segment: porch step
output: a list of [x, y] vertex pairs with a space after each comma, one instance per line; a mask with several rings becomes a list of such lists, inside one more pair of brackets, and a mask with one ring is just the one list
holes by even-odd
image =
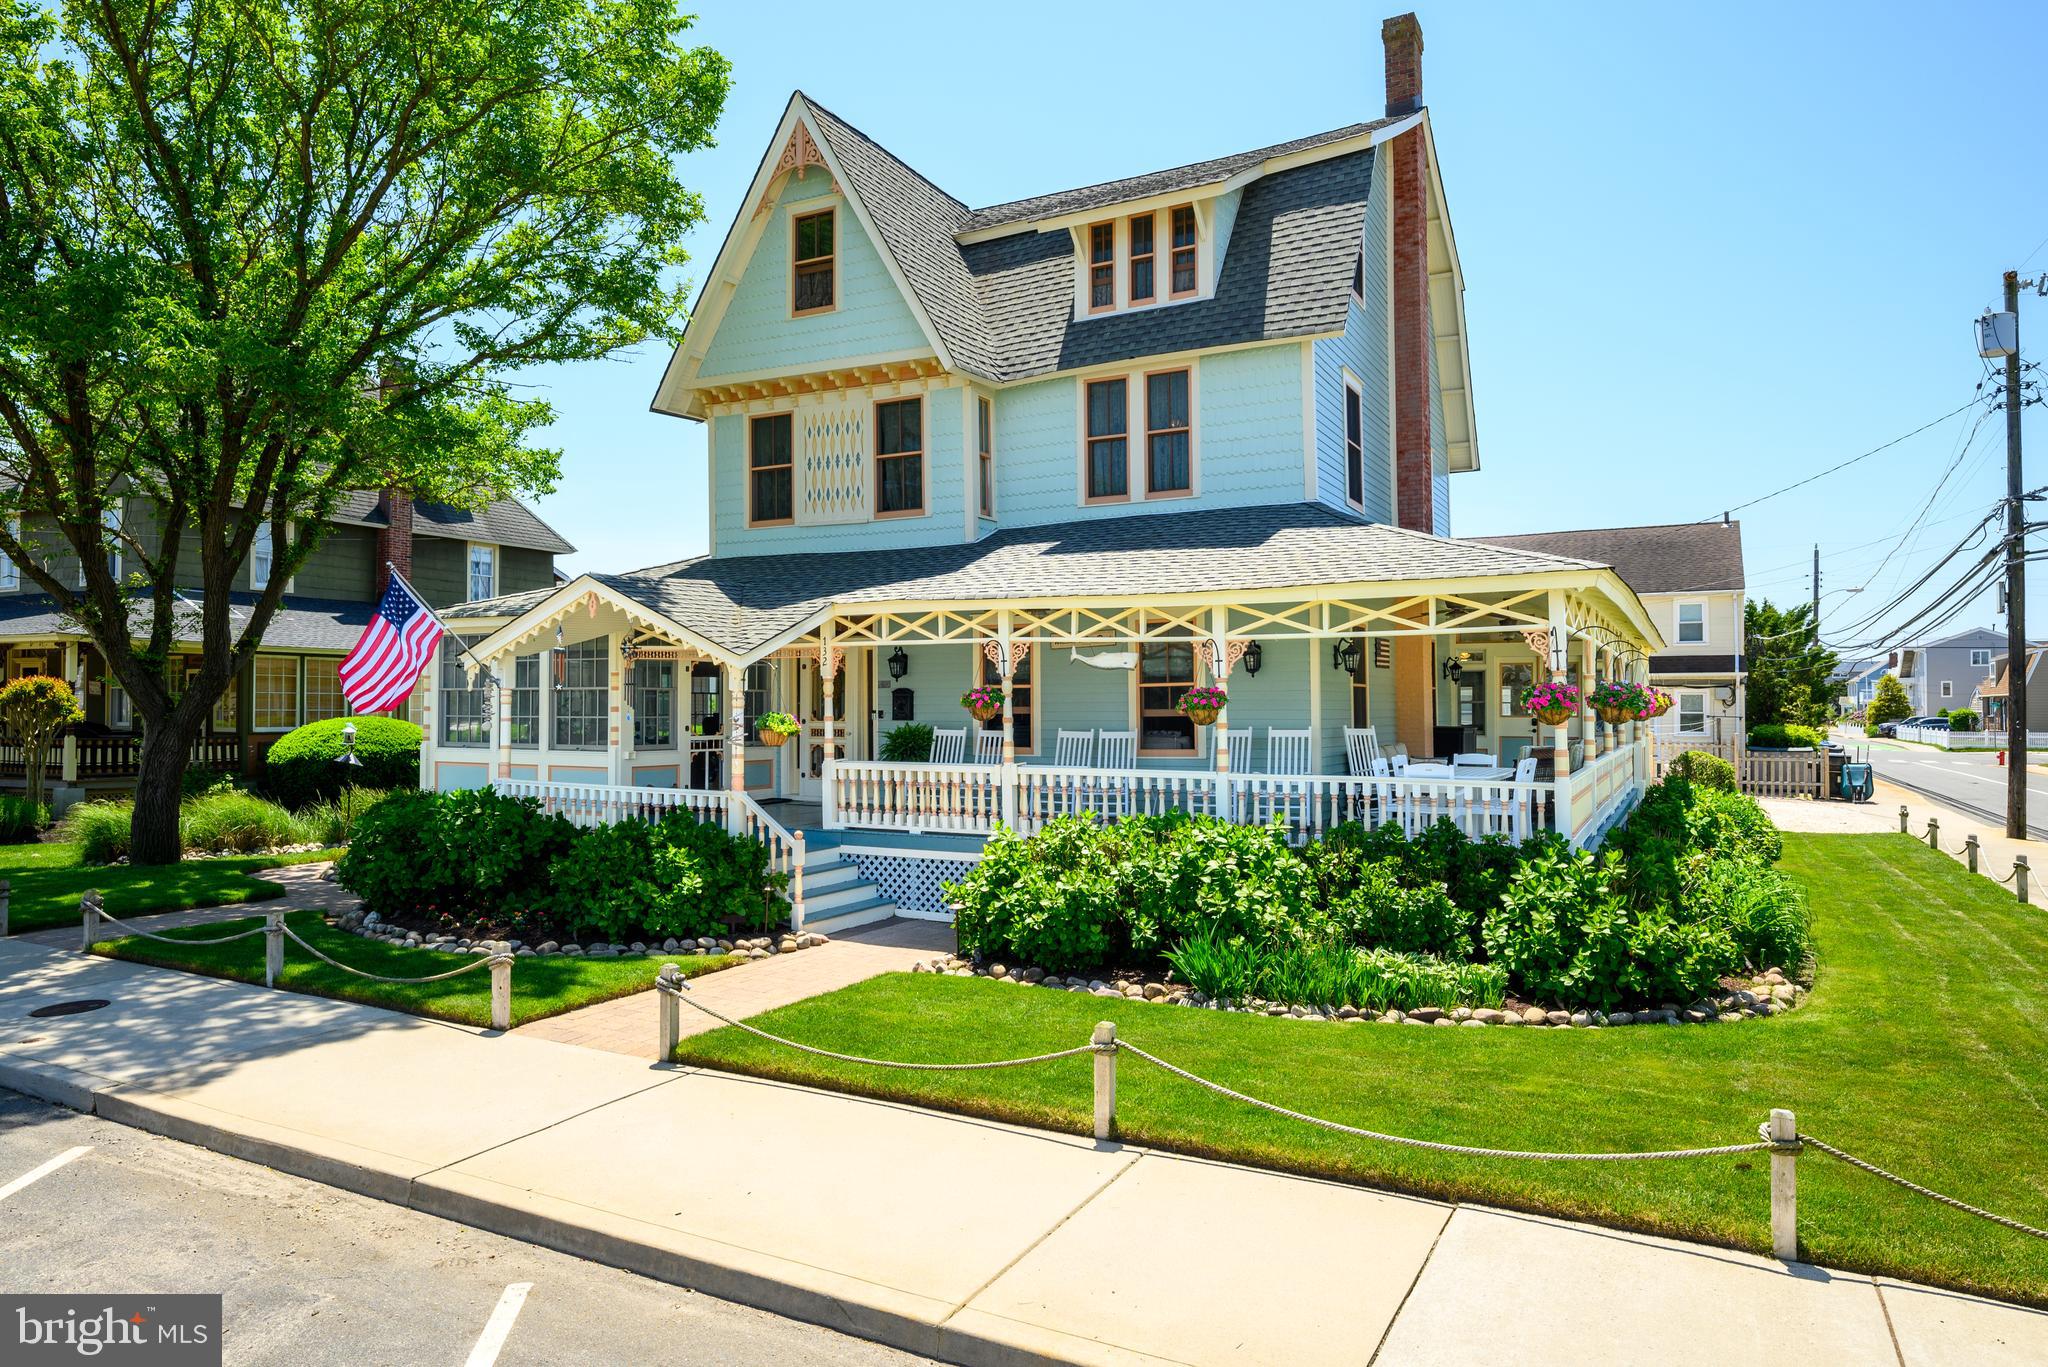
[[804, 883], [807, 902], [825, 893], [842, 887], [849, 883], [865, 881], [857, 864], [851, 860], [834, 858], [807, 863], [804, 869]]
[[825, 912], [816, 911], [807, 894], [804, 930], [833, 935], [862, 926], [890, 919], [900, 914], [897, 904], [871, 887], [865, 900], [846, 905], [838, 905]]
[[830, 934], [887, 919], [900, 913], [895, 901], [883, 895], [877, 883], [863, 874], [855, 860], [842, 857], [837, 849], [829, 846], [816, 849], [804, 870], [805, 929]]

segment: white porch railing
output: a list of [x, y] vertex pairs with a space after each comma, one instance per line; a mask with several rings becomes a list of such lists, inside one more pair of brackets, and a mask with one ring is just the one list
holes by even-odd
[[672, 810], [688, 810], [702, 820], [724, 823], [728, 795], [723, 791], [505, 779], [493, 779], [492, 787], [507, 796], [537, 798], [544, 810], [564, 816], [577, 826], [594, 826], [635, 819], [655, 822]]
[[989, 834], [1003, 815], [1001, 773], [998, 766], [835, 760], [830, 767], [826, 807], [839, 818], [827, 824], [902, 831], [974, 834]]
[[805, 911], [803, 879], [806, 854], [803, 833], [790, 831], [745, 793], [731, 794], [732, 830], [734, 834], [749, 836], [761, 842], [767, 848], [770, 871], [785, 876], [787, 895], [791, 905], [790, 925], [792, 931], [801, 933], [804, 929]]

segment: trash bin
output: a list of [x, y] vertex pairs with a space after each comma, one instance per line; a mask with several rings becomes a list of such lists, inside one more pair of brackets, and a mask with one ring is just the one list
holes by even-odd
[[1874, 796], [1874, 778], [1872, 766], [1868, 763], [1846, 763], [1842, 766], [1839, 790], [1843, 799], [1855, 802], [1870, 802]]

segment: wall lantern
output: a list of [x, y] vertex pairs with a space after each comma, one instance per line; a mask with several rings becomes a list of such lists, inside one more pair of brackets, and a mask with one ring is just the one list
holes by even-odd
[[1247, 672], [1252, 676], [1256, 676], [1262, 667], [1262, 659], [1263, 653], [1261, 644], [1257, 641], [1248, 642], [1242, 658], [1242, 663]]
[[899, 645], [887, 659], [887, 667], [891, 679], [899, 681], [906, 677], [909, 670], [910, 662], [906, 651]]
[[1442, 666], [1442, 673], [1446, 680], [1455, 686], [1460, 682], [1466, 663], [1472, 659], [1471, 652], [1461, 651], [1447, 657]]
[[1332, 660], [1332, 667], [1340, 673], [1356, 674], [1362, 658], [1362, 651], [1357, 638], [1346, 637], [1339, 640], [1333, 645]]

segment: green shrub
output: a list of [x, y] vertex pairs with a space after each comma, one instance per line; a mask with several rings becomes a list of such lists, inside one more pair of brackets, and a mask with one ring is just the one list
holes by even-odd
[[1732, 791], [1737, 790], [1737, 780], [1733, 765], [1725, 759], [1706, 751], [1688, 750], [1677, 756], [1669, 766], [1669, 771], [1688, 781], [1696, 788], [1702, 788]]
[[700, 936], [718, 931], [734, 920], [765, 926], [771, 918], [766, 847], [754, 839], [730, 835], [719, 826], [679, 810], [669, 812], [657, 823], [630, 821], [584, 830], [549, 865], [549, 883], [562, 922], [575, 935], [594, 934], [612, 940]]
[[1028, 840], [1004, 827], [988, 839], [981, 858], [959, 883], [946, 885], [946, 897], [955, 910], [955, 931], [961, 953], [984, 957], [1011, 957], [1058, 973], [1101, 964], [1110, 956], [1112, 926], [1123, 916], [1112, 868], [1098, 856], [1103, 849], [1094, 821], [1059, 816]]
[[1946, 714], [1953, 732], [1977, 732], [1981, 724], [1979, 714], [1971, 708], [1964, 707], [1951, 710]]
[[189, 800], [181, 806], [180, 820], [184, 847], [193, 851], [246, 853], [265, 851], [306, 841], [306, 831], [297, 818], [280, 805], [248, 793], [229, 789]]
[[1717, 920], [1725, 925], [1744, 964], [1752, 969], [1781, 968], [1789, 973], [1798, 971], [1810, 952], [1809, 913], [1798, 887], [1774, 865], [1722, 858], [1699, 861], [1690, 867], [1680, 906], [1688, 918], [1695, 921]]
[[1825, 735], [1814, 727], [1795, 724], [1766, 723], [1750, 728], [1747, 743], [1752, 748], [1823, 748], [1826, 743]]
[[1880, 676], [1875, 688], [1872, 701], [1866, 711], [1866, 722], [1871, 734], [1876, 734], [1875, 728], [1886, 722], [1902, 720], [1913, 715], [1913, 708], [1901, 682], [1894, 674], [1888, 672]]
[[[418, 787], [421, 727], [389, 716], [365, 716], [308, 723], [278, 738], [266, 752], [262, 788], [269, 796], [295, 809], [322, 799], [333, 799], [348, 785], [388, 790]], [[356, 728], [355, 752], [361, 766], [349, 766], [338, 762], [344, 751], [342, 728], [352, 721]]]
[[1443, 885], [1403, 886], [1391, 861], [1362, 865], [1357, 882], [1328, 905], [1328, 913], [1349, 944], [1461, 960], [1470, 959], [1474, 948], [1468, 913], [1455, 904]]
[[353, 835], [354, 829], [364, 813], [388, 796], [384, 790], [364, 788], [350, 788], [334, 799], [317, 801], [298, 812], [307, 840], [323, 846], [338, 847], [345, 845]]
[[182, 772], [180, 779], [181, 798], [187, 799], [223, 791], [234, 790], [241, 786], [237, 776], [221, 770], [202, 767], [191, 767]]
[[463, 904], [463, 871], [449, 857], [439, 794], [414, 790], [395, 793], [360, 815], [349, 847], [335, 865], [336, 881], [361, 899], [366, 909], [387, 916], [448, 909]]
[[127, 800], [96, 800], [74, 804], [65, 813], [58, 827], [61, 839], [79, 846], [81, 863], [104, 865], [126, 858], [129, 850], [133, 803]]
[[35, 841], [50, 824], [50, 814], [47, 806], [22, 796], [0, 795], [0, 844], [17, 844]]
[[883, 761], [905, 763], [922, 763], [930, 760], [934, 742], [934, 729], [930, 724], [916, 723], [904, 723], [895, 726], [884, 735], [879, 756]]
[[1450, 963], [1432, 957], [1389, 950], [1358, 950], [1339, 942], [1280, 942], [1263, 947], [1225, 939], [1209, 928], [1166, 952], [1176, 977], [1209, 998], [1237, 1002], [1256, 997], [1291, 1005], [1318, 1007], [1350, 1006], [1374, 1013], [1423, 1007], [1498, 1006], [1506, 995], [1507, 975], [1494, 965]]

